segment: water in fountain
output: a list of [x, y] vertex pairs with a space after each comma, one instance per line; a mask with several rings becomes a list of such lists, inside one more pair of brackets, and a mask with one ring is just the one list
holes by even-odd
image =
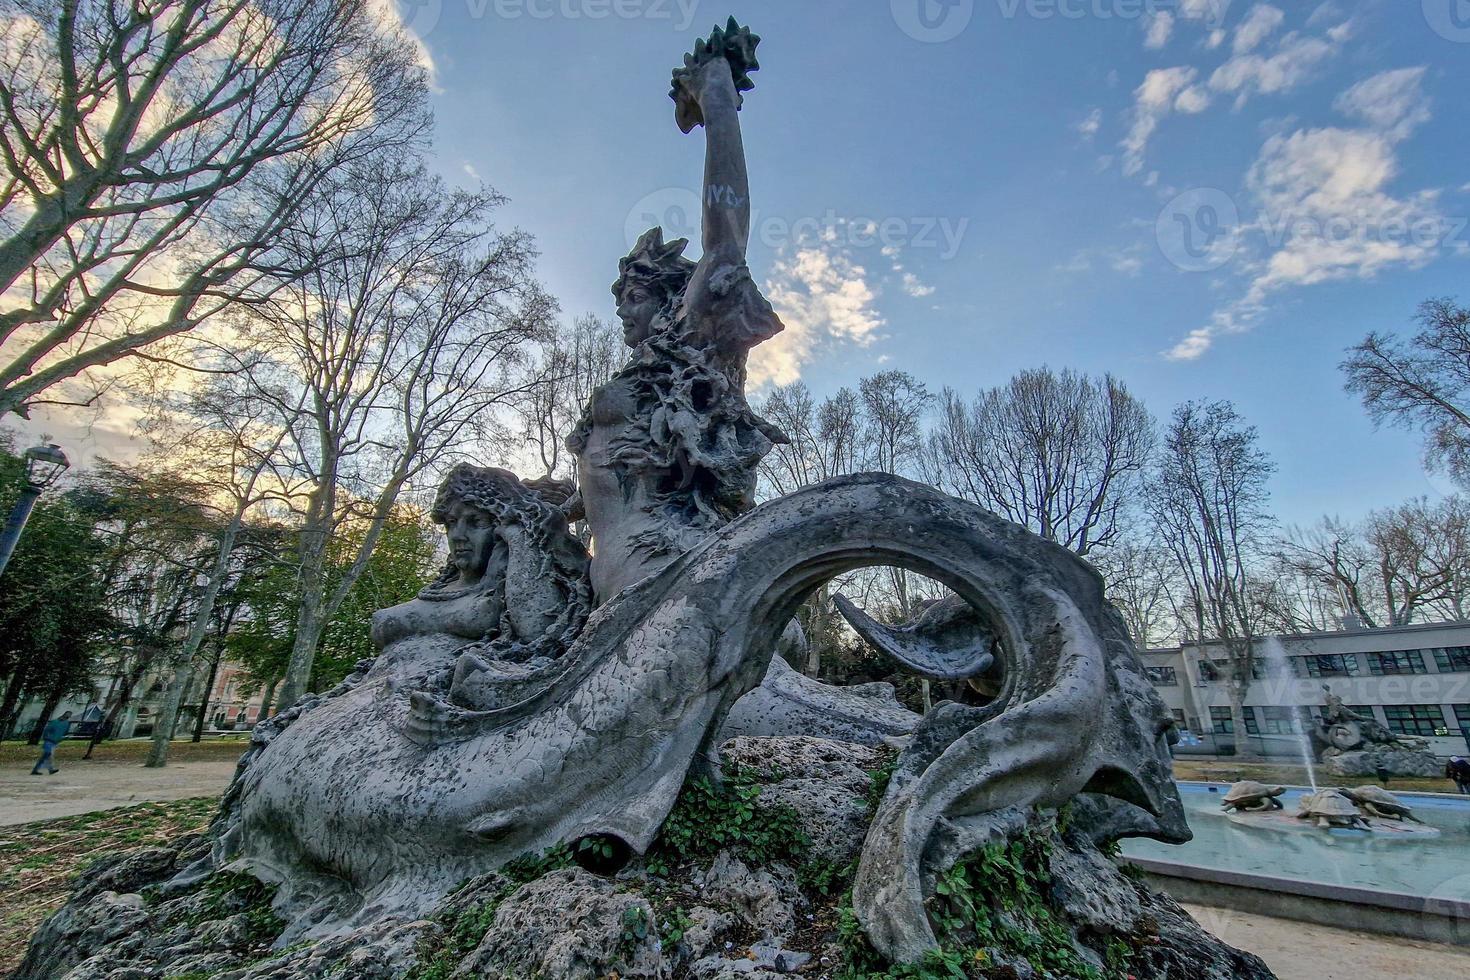
[[[1262, 642], [1262, 651], [1269, 667], [1268, 675], [1278, 680], [1278, 690], [1284, 698], [1293, 688], [1291, 681], [1294, 676], [1290, 668], [1285, 650], [1280, 640], [1274, 637], [1267, 637]], [[1299, 705], [1292, 704], [1295, 710], [1292, 727], [1298, 740], [1300, 755], [1313, 791], [1318, 789], [1315, 773], [1315, 761], [1311, 739], [1302, 721]]]

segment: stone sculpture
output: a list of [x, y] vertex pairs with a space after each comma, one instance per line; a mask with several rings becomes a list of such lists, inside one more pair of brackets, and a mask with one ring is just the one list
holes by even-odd
[[[1169, 767], [1172, 724], [1094, 570], [1072, 553], [941, 491], [881, 473], [836, 479], [754, 508], [755, 465], [783, 435], [751, 412], [744, 391], [747, 352], [782, 328], [745, 264], [751, 205], [738, 117], [760, 40], [733, 21], [696, 46], [674, 75], [675, 120], [686, 133], [703, 126], [707, 149], [701, 259], [695, 264], [652, 228], [622, 262], [614, 292], [632, 353], [626, 366], [594, 395], [569, 443], [576, 455], [580, 490], [520, 482], [507, 472], [461, 466], [447, 477], [434, 513], [449, 533], [453, 565], [415, 600], [380, 614], [373, 634], [380, 653], [338, 688], [259, 726], [215, 828], [212, 857], [179, 878], [230, 865], [278, 886], [276, 907], [291, 923], [277, 945], [425, 914], [459, 883], [555, 845], [592, 841], [602, 871], [649, 847], [690, 772], [720, 781], [719, 746], [730, 733], [777, 735], [808, 725], [832, 739], [904, 746], [861, 850], [852, 906], [875, 948], [894, 960], [917, 960], [938, 944], [924, 907], [934, 878], [960, 859], [1035, 822], [1037, 812], [1075, 804], [1071, 833], [1101, 844], [1132, 835], [1184, 842], [1190, 836]], [[782, 634], [806, 596], [834, 576], [873, 563], [899, 565], [933, 577], [955, 593], [907, 629], [886, 628], [844, 603], [850, 622], [902, 666], [923, 676], [966, 682], [975, 703], [942, 703], [924, 717], [903, 710], [881, 686], [836, 692], [770, 662]], [[590, 559], [567, 525], [582, 518], [594, 542]]]
[[1386, 820], [1407, 821], [1418, 823], [1424, 823], [1413, 815], [1412, 808], [1397, 796], [1378, 786], [1372, 785], [1366, 785], [1353, 788], [1339, 788], [1337, 792], [1359, 807], [1367, 815]]
[[1375, 719], [1355, 712], [1345, 706], [1342, 699], [1323, 684], [1325, 703], [1312, 739], [1321, 747], [1321, 760], [1332, 773], [1343, 776], [1375, 776], [1381, 770], [1391, 775], [1428, 778], [1438, 775], [1442, 768], [1425, 739], [1394, 733]]
[[1279, 798], [1286, 790], [1281, 786], [1269, 787], [1258, 782], [1246, 780], [1237, 782], [1232, 786], [1222, 801], [1222, 810], [1239, 812], [1280, 810], [1284, 808]]
[[1324, 789], [1303, 796], [1299, 804], [1297, 819], [1313, 821], [1321, 829], [1341, 828], [1367, 830], [1371, 828], [1351, 801], [1334, 789]]

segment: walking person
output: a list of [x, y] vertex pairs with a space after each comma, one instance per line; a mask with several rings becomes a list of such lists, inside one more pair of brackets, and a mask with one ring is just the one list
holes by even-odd
[[1455, 783], [1459, 793], [1470, 796], [1470, 761], [1458, 756], [1453, 756], [1445, 768], [1445, 775]]
[[52, 756], [56, 747], [67, 735], [71, 726], [72, 712], [66, 711], [58, 718], [51, 720], [44, 726], [42, 734], [42, 754], [32, 771], [31, 775], [41, 775], [43, 768], [49, 770], [49, 774], [54, 774], [60, 770], [54, 764]]

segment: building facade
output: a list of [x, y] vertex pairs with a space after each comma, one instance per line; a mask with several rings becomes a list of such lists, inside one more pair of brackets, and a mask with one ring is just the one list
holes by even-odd
[[[180, 707], [174, 733], [175, 738], [188, 738], [194, 732], [201, 708], [206, 711], [204, 732], [249, 730], [259, 719], [268, 692], [249, 683], [243, 669], [227, 661], [220, 664], [212, 677], [202, 669], [192, 677]], [[138, 684], [116, 726], [116, 737], [129, 738], [150, 735], [167, 699], [167, 676], [160, 672], [149, 672]], [[58, 704], [52, 716], [57, 718], [65, 711], [73, 712], [73, 735], [90, 734], [91, 729], [82, 726], [101, 723], [105, 706], [114, 692], [115, 679], [99, 676], [94, 678], [91, 692], [72, 696]], [[42, 701], [32, 700], [22, 706], [11, 736], [25, 738], [35, 726], [43, 709]], [[208, 696], [201, 698], [205, 684], [212, 680]]]
[[[1443, 757], [1470, 752], [1470, 621], [1374, 629], [1354, 629], [1263, 638], [1256, 646], [1251, 687], [1245, 699], [1247, 739], [1255, 753], [1296, 756], [1301, 752], [1300, 730], [1320, 715], [1326, 686], [1356, 712], [1373, 717], [1395, 732], [1428, 738], [1432, 750]], [[1234, 731], [1226, 682], [1228, 665], [1223, 647], [1214, 641], [1140, 652], [1154, 684], [1182, 729], [1232, 740], [1242, 735]]]

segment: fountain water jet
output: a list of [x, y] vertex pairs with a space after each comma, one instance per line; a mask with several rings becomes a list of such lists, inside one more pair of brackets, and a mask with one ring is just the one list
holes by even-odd
[[[1278, 678], [1283, 682], [1279, 689], [1283, 695], [1288, 691], [1288, 683], [1294, 676], [1291, 670], [1284, 647], [1276, 637], [1266, 637], [1262, 642], [1262, 651], [1270, 668], [1269, 675], [1274, 678]], [[1318, 786], [1315, 770], [1315, 753], [1311, 738], [1301, 720], [1299, 705], [1293, 704], [1295, 711], [1292, 723], [1292, 729], [1297, 739], [1300, 755], [1313, 791], [1318, 791]]]

